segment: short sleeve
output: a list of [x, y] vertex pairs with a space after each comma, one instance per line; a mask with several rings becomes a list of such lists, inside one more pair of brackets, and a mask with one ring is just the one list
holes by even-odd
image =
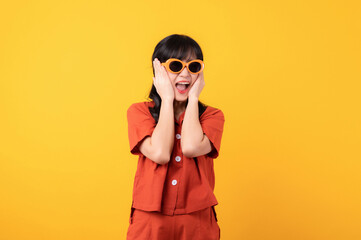
[[221, 143], [222, 136], [223, 132], [224, 123], [225, 121], [223, 112], [221, 110], [208, 106], [206, 110], [202, 115], [200, 119], [200, 123], [203, 131], [209, 139], [211, 143], [212, 147], [212, 148], [211, 152], [207, 154], [209, 157], [213, 158], [217, 158], [219, 154]]
[[148, 106], [145, 101], [140, 103], [135, 103], [130, 106], [127, 111], [128, 131], [128, 135], [131, 153], [136, 155], [140, 155], [141, 153], [139, 150], [139, 144], [146, 136], [151, 136], [153, 132], [156, 125], [155, 121], [149, 111]]

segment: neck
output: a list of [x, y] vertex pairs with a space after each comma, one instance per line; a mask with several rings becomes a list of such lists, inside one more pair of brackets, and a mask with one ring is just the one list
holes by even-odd
[[186, 107], [186, 101], [182, 102], [176, 101], [175, 100], [173, 104], [174, 112], [176, 113], [180, 113], [184, 111]]

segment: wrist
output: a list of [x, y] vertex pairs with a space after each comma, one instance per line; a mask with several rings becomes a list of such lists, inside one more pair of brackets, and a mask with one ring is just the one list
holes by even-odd
[[197, 102], [198, 104], [198, 97], [194, 96], [189, 96], [188, 99], [188, 103], [193, 102]]
[[168, 106], [168, 104], [173, 106], [174, 98], [170, 97], [165, 97], [167, 98], [162, 98], [162, 104], [167, 104]]

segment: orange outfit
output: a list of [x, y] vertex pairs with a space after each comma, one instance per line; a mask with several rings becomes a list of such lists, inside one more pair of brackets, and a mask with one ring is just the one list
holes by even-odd
[[[130, 148], [132, 154], [139, 155], [137, 170], [135, 176], [133, 190], [133, 199], [131, 208], [130, 225], [128, 231], [128, 239], [137, 239], [130, 236], [140, 236], [142, 231], [147, 232], [146, 228], [153, 228], [152, 233], [157, 229], [163, 229], [161, 221], [155, 221], [155, 219], [162, 219], [167, 226], [179, 222], [184, 222], [188, 226], [197, 226], [200, 225], [190, 219], [197, 221], [205, 215], [204, 221], [208, 221], [205, 226], [211, 226], [219, 232], [214, 206], [218, 204], [213, 192], [215, 183], [215, 179], [213, 165], [213, 159], [217, 157], [219, 153], [224, 122], [224, 116], [221, 110], [208, 106], [200, 118], [200, 123], [203, 131], [210, 140], [212, 147], [212, 151], [205, 155], [194, 158], [188, 158], [182, 154], [180, 142], [182, 123], [185, 112], [181, 114], [178, 120], [174, 119], [175, 123], [175, 139], [171, 159], [167, 164], [161, 165], [149, 159], [140, 152], [137, 145], [147, 136], [151, 136], [156, 124], [154, 119], [149, 111], [149, 107], [154, 106], [154, 102], [139, 102], [131, 105], [127, 111], [128, 125], [128, 132]], [[177, 239], [166, 235], [159, 238], [136, 238], [139, 239]], [[148, 220], [148, 227], [145, 227], [145, 222], [139, 219], [143, 217]], [[180, 227], [189, 233], [186, 226], [181, 224]], [[171, 234], [182, 231], [179, 229], [174, 229]], [[133, 221], [134, 215], [138, 215], [138, 221]], [[204, 239], [202, 238], [184, 238], [187, 239]], [[216, 219], [215, 224], [210, 220]], [[135, 224], [140, 224], [137, 226], [131, 226]], [[200, 230], [204, 228], [196, 228]]]
[[172, 216], [168, 215], [164, 215], [158, 212], [150, 212], [134, 209], [133, 216], [133, 222], [129, 227], [127, 237], [127, 239], [150, 240], [158, 239], [171, 240], [220, 240], [220, 230], [211, 206], [202, 210], [193, 212], [188, 214], [174, 215]]

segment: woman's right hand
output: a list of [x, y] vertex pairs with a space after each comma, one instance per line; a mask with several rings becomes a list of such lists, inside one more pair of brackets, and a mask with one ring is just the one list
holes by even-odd
[[156, 57], [153, 61], [153, 64], [155, 72], [155, 77], [153, 77], [153, 82], [156, 89], [162, 100], [168, 100], [173, 101], [174, 99], [174, 91], [171, 82], [164, 66], [162, 66], [160, 62]]

